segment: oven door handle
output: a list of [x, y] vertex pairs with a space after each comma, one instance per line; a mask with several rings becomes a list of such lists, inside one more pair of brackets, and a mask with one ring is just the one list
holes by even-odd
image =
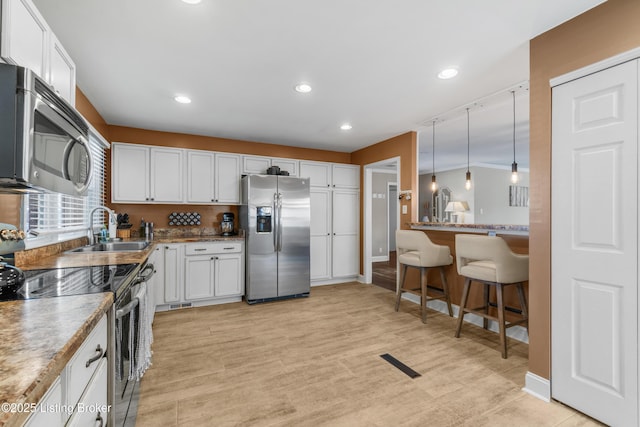
[[130, 302], [123, 307], [121, 308], [116, 310], [116, 319], [119, 319], [118, 320], [127, 315], [139, 304], [139, 300], [136, 296]]
[[136, 283], [138, 283], [147, 282], [155, 273], [155, 266], [151, 263], [147, 263], [144, 268], [140, 271], [137, 278], [136, 279]]

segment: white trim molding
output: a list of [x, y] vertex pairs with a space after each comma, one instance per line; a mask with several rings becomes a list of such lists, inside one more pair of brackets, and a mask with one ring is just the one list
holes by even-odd
[[550, 79], [550, 86], [554, 87], [583, 77], [626, 62], [640, 58], [640, 47], [639, 47], [603, 60], [578, 69], [562, 75]]
[[521, 390], [533, 396], [546, 402], [550, 402], [551, 398], [551, 389], [550, 380], [544, 378], [531, 372], [527, 372], [525, 379], [525, 385]]

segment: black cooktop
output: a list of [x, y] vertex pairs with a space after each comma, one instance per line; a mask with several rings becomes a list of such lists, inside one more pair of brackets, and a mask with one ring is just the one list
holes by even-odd
[[120, 264], [118, 265], [108, 265], [62, 268], [24, 271], [25, 277], [25, 284], [12, 295], [3, 295], [2, 300], [30, 299], [108, 292], [117, 293], [130, 274], [134, 271], [138, 264]]

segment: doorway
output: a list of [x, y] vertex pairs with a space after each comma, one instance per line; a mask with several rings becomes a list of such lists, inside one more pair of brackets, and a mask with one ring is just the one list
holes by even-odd
[[[365, 181], [364, 186], [364, 241], [363, 260], [364, 282], [375, 284], [394, 290], [397, 277], [395, 255], [395, 232], [399, 227], [399, 213], [400, 205], [398, 200], [399, 186], [400, 157], [395, 157], [364, 166]], [[376, 272], [374, 282], [374, 267]]]

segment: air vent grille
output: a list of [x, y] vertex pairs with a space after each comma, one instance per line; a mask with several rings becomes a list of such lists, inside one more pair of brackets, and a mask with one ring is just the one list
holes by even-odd
[[88, 126], [85, 121], [81, 118], [73, 108], [66, 103], [45, 84], [40, 79], [36, 78], [35, 81], [35, 87], [36, 93], [50, 104], [63, 113], [67, 120], [72, 121], [74, 125], [86, 135], [88, 134]]

